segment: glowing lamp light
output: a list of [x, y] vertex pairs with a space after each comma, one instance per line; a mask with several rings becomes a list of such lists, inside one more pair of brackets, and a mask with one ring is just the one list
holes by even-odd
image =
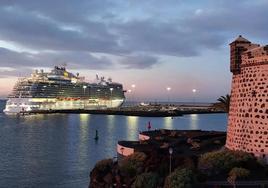
[[171, 87], [167, 87], [166, 90], [169, 91], [171, 90]]
[[192, 92], [195, 93], [198, 91], [195, 89], [193, 89]]
[[173, 148], [169, 148], [169, 153], [171, 156], [173, 152]]
[[88, 86], [83, 86], [83, 89], [86, 89], [87, 87]]
[[133, 91], [131, 90], [126, 91], [129, 93], [130, 93]]
[[134, 88], [137, 86], [134, 84], [132, 84], [131, 87]]
[[110, 91], [113, 91], [113, 88], [110, 88]]

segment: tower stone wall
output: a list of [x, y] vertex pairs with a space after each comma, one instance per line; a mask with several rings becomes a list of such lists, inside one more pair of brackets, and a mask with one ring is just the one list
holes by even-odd
[[232, 81], [231, 96], [230, 109], [228, 119], [228, 123], [226, 147], [233, 150], [240, 150], [254, 154], [255, 156], [262, 157], [268, 162], [268, 46], [261, 46], [257, 44], [253, 44], [241, 36], [239, 36], [235, 41], [230, 44], [231, 52], [231, 71], [233, 74]]

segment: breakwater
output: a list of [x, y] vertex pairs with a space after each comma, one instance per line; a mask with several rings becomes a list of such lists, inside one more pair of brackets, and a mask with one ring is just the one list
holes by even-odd
[[169, 109], [164, 107], [160, 108], [150, 107], [143, 108], [145, 107], [135, 106], [137, 107], [124, 107], [113, 109], [99, 109], [95, 110], [85, 109], [60, 110], [40, 110], [29, 112], [23, 112], [20, 114], [42, 114], [59, 113], [63, 113], [80, 114], [84, 113], [88, 114], [92, 114], [113, 115], [120, 115], [130, 116], [151, 117], [172, 117], [181, 116], [187, 114], [199, 114], [220, 113], [224, 113], [224, 111], [218, 110], [208, 107], [197, 107], [177, 108]]

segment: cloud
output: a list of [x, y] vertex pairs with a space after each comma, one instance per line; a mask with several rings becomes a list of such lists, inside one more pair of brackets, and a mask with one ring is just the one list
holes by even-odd
[[162, 55], [183, 56], [183, 57], [200, 55], [199, 47], [212, 48], [216, 48], [223, 43], [219, 34], [211, 34], [206, 32], [198, 33], [190, 28], [180, 27], [181, 20], [177, 19], [170, 19], [165, 21], [154, 18], [132, 19], [126, 20], [118, 19], [119, 15], [107, 19], [107, 15], [116, 14], [108, 8], [116, 9], [115, 5], [108, 0], [102, 5], [96, 1], [92, 1], [92, 3], [86, 3], [89, 1], [82, 1], [78, 3], [57, 1], [55, 5], [52, 1], [46, 1], [39, 3], [35, 1], [27, 1], [23, 3], [19, 1], [13, 1], [14, 3], [4, 6], [0, 10], [0, 20], [1, 24], [0, 33], [1, 40], [11, 41], [26, 47], [39, 50], [72, 51], [83, 51], [107, 53], [116, 55], [138, 53], [142, 52]]
[[29, 76], [32, 71], [33, 73], [33, 69], [29, 68], [12, 69], [8, 68], [9, 69], [2, 68], [0, 70], [0, 78], [15, 77], [22, 77]]
[[181, 28], [179, 24], [178, 20], [172, 20], [168, 22], [157, 22], [154, 20], [147, 19], [149, 20], [130, 21], [125, 23], [114, 24], [113, 27], [118, 29], [117, 31], [121, 37], [121, 45], [129, 51], [157, 54], [158, 55], [168, 55], [180, 57], [187, 57], [196, 56], [200, 54], [201, 52], [200, 48], [207, 48], [214, 49], [219, 47], [223, 43], [223, 39], [221, 38], [219, 34], [212, 34], [207, 32], [197, 33], [189, 28]]
[[1, 24], [0, 31], [0, 36], [2, 40], [11, 41], [18, 44], [31, 48], [38, 50], [56, 50], [60, 51], [68, 50], [98, 52], [115, 53], [119, 50], [117, 42], [115, 36], [108, 31], [104, 23], [97, 22], [93, 21], [87, 21], [87, 23], [80, 28], [78, 24], [78, 26], [67, 25], [63, 23], [58, 23], [58, 22], [43, 15], [41, 15], [37, 12], [28, 12], [23, 9], [15, 7], [10, 7], [6, 8], [1, 7], [0, 10], [0, 20]]
[[66, 51], [58, 53], [56, 52], [44, 52], [36, 53], [21, 52], [17, 52], [3, 48], [0, 48], [0, 57], [1, 61], [0, 63], [0, 67], [6, 67], [19, 69], [26, 68], [30, 68], [28, 69], [39, 67], [53, 67], [56, 65], [61, 65], [66, 62], [69, 68], [76, 69], [85, 69], [83, 68], [90, 69], [113, 69], [113, 62], [108, 58], [104, 56], [100, 56], [96, 57], [88, 52], [72, 51]]
[[[266, 1], [239, 1], [236, 3], [230, 0], [225, 1], [215, 1], [209, 8], [203, 9], [201, 13], [191, 15], [181, 21], [181, 25], [186, 28], [189, 28], [197, 33], [212, 35], [221, 36], [223, 42], [234, 38], [240, 34], [244, 34], [253, 38], [267, 38], [268, 20], [267, 21], [268, 14], [267, 10], [268, 2]], [[221, 45], [224, 43], [218, 43]], [[203, 37], [203, 35], [200, 36]]]
[[136, 56], [131, 55], [133, 56], [128, 56], [121, 59], [120, 64], [124, 66], [125, 68], [130, 69], [145, 69], [152, 68], [155, 64], [159, 63], [159, 62], [158, 58], [152, 56], [144, 55], [134, 55]]
[[25, 66], [25, 67], [30, 66], [34, 66], [36, 65], [34, 59], [31, 55], [30, 53], [26, 53], [22, 52], [21, 53], [6, 49], [7, 48], [0, 48], [0, 67], [4, 67], [19, 68]]
[[[33, 54], [26, 50], [20, 53], [3, 48], [0, 49], [0, 67], [8, 66], [13, 67], [36, 67], [40, 65], [51, 66], [58, 63], [66, 62], [74, 68], [107, 69], [113, 69], [116, 63], [112, 63], [110, 56], [115, 56], [121, 59], [117, 64], [122, 64], [124, 68], [142, 69], [151, 68], [158, 63], [158, 56], [190, 57], [198, 56], [206, 50], [219, 50], [232, 38], [239, 34], [244, 34], [261, 38], [266, 38], [268, 26], [268, 13], [266, 9], [268, 3], [264, 1], [240, 1], [236, 3], [230, 0], [205, 1], [201, 4], [197, 3], [173, 0], [162, 1], [153, 8], [149, 8], [153, 1], [131, 2], [106, 0], [102, 1], [96, 0], [82, 0], [77, 2], [70, 0], [48, 0], [44, 1], [28, 0], [23, 1], [15, 0], [1, 0], [0, 5], [0, 40], [18, 45], [22, 48], [26, 47], [37, 52]], [[93, 55], [97, 53], [104, 55], [98, 56]]]

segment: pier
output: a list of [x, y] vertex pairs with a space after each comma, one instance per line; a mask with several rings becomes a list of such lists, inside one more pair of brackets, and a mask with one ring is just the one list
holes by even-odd
[[188, 114], [199, 114], [220, 113], [225, 113], [224, 111], [217, 109], [212, 106], [196, 106], [190, 105], [192, 106], [182, 105], [150, 105], [146, 106], [139, 105], [135, 106], [132, 106], [115, 108], [103, 109], [77, 109], [55, 110], [38, 110], [29, 112], [25, 112], [22, 114], [43, 114], [58, 113], [62, 113], [66, 114], [67, 113], [78, 114], [82, 113], [91, 114], [114, 115], [136, 116], [145, 117], [173, 117], [180, 116]]

